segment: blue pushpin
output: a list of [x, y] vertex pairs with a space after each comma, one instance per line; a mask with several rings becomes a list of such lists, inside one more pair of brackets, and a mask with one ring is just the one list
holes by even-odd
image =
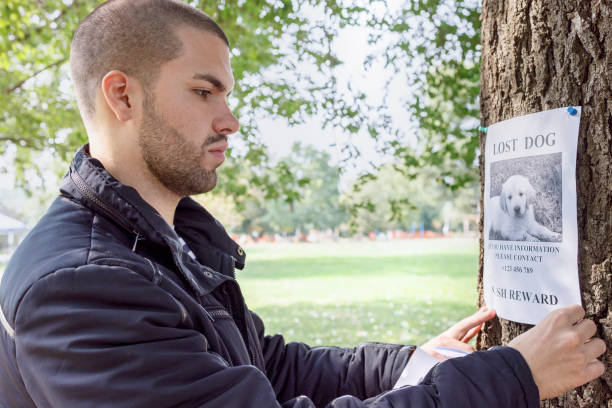
[[488, 129], [487, 127], [479, 126], [478, 129], [479, 131], [484, 133], [486, 134]]
[[567, 108], [567, 110], [571, 116], [575, 116], [578, 112], [577, 109], [571, 106]]

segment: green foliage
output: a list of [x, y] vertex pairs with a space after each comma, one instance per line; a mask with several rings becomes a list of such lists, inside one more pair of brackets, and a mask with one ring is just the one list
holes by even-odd
[[[478, 201], [477, 192], [477, 185], [473, 183], [458, 191], [451, 191], [435, 181], [439, 174], [439, 169], [434, 166], [420, 168], [418, 174], [411, 176], [407, 176], [403, 168], [395, 165], [387, 165], [381, 167], [376, 175], [364, 175], [352, 186], [352, 190], [343, 197], [344, 203], [351, 213], [350, 224], [352, 230], [364, 233], [376, 230], [385, 230], [398, 229], [409, 230], [423, 223], [425, 229], [434, 230], [440, 230], [444, 222], [474, 212]], [[452, 209], [453, 217], [446, 208]]]
[[[312, 115], [323, 119], [324, 126], [337, 127], [344, 132], [368, 135], [382, 144], [382, 152], [395, 156], [395, 165], [407, 177], [414, 177], [424, 165], [440, 168], [437, 180], [456, 189], [478, 177], [474, 162], [478, 149], [477, 127], [480, 47], [480, 4], [474, 0], [406, 0], [399, 10], [392, 9], [382, 0], [228, 0], [188, 1], [211, 15], [225, 30], [231, 42], [233, 67], [237, 85], [231, 100], [232, 108], [241, 121], [244, 147], [231, 152], [234, 164], [224, 166], [220, 178], [220, 193], [237, 198], [237, 204], [241, 208], [255, 186], [263, 191], [263, 198], [291, 203], [301, 198], [298, 190], [306, 180], [297, 176], [287, 164], [271, 164], [257, 123], [260, 118], [283, 118], [290, 124], [299, 124]], [[27, 170], [38, 166], [37, 152], [49, 151], [60, 160], [67, 161], [77, 147], [86, 141], [86, 134], [76, 109], [67, 68], [70, 41], [77, 24], [99, 4], [100, 0], [5, 0], [0, 7], [0, 113], [0, 155], [12, 158], [17, 177], [28, 187], [32, 188], [32, 176], [26, 176]], [[419, 144], [410, 146], [411, 131], [392, 119], [385, 104], [373, 103], [362, 91], [342, 86], [335, 69], [342, 64], [331, 45], [339, 31], [348, 26], [368, 27], [371, 43], [384, 46], [384, 53], [370, 56], [364, 63], [366, 67], [383, 58], [387, 67], [406, 78], [416, 97], [406, 102], [407, 113], [417, 121]], [[359, 156], [359, 150], [348, 142], [338, 148], [346, 161]], [[391, 203], [392, 214], [396, 213], [411, 202], [401, 199]], [[354, 204], [367, 209], [373, 203], [363, 202]]]
[[294, 234], [298, 230], [305, 232], [312, 228], [321, 230], [336, 228], [347, 219], [346, 213], [339, 203], [340, 192], [338, 188], [340, 169], [329, 164], [330, 158], [329, 153], [316, 150], [310, 146], [297, 143], [293, 145], [291, 155], [278, 161], [273, 172], [265, 174], [266, 180], [262, 184], [267, 187], [262, 190], [255, 190], [246, 202], [242, 213], [243, 221], [237, 232], [249, 232]]
[[409, 83], [417, 83], [416, 97], [406, 103], [407, 110], [418, 123], [417, 135], [419, 142], [416, 149], [408, 149], [397, 136], [387, 144], [386, 149], [397, 158], [397, 164], [404, 166], [404, 173], [415, 175], [422, 166], [435, 166], [440, 170], [436, 179], [454, 191], [478, 179], [478, 168], [475, 162], [479, 149], [478, 126], [479, 118], [480, 66], [480, 2], [472, 0], [406, 0], [402, 12], [395, 16], [389, 16], [377, 23], [382, 27], [386, 27], [398, 36], [388, 44], [384, 55], [388, 65], [394, 68], [395, 72], [406, 74]]
[[[331, 42], [341, 27], [356, 23], [355, 19], [366, 10], [353, 2], [305, 0], [261, 0], [255, 1], [233, 0], [201, 1], [188, 1], [211, 15], [225, 30], [232, 45], [233, 67], [237, 85], [231, 101], [235, 113], [241, 121], [245, 149], [234, 153], [247, 169], [266, 170], [268, 165], [266, 149], [257, 128], [257, 120], [261, 118], [280, 117], [292, 124], [301, 123], [305, 117], [320, 113], [332, 125], [341, 123], [348, 129], [358, 130], [365, 116], [357, 107], [344, 102], [336, 89], [333, 70], [340, 62], [331, 50]], [[67, 161], [79, 145], [86, 141], [86, 134], [76, 109], [68, 76], [67, 62], [72, 35], [79, 22], [102, 1], [92, 0], [51, 0], [42, 2], [25, 0], [5, 0], [0, 8], [0, 111], [4, 113], [0, 120], [0, 154], [17, 150], [14, 163], [23, 182], [25, 169], [36, 165], [34, 153], [48, 149]], [[244, 192], [244, 177], [238, 169], [229, 170], [222, 175], [226, 192], [237, 194]], [[266, 183], [266, 178], [255, 178], [249, 184]], [[276, 189], [267, 184], [272, 198]], [[286, 196], [290, 201], [296, 197]]]
[[252, 187], [245, 185], [239, 197], [217, 191], [202, 195], [201, 202], [235, 233], [293, 234], [297, 232], [307, 233], [311, 229], [367, 233], [374, 230], [411, 229], [423, 224], [426, 229], [439, 231], [445, 221], [450, 222], [451, 229], [458, 229], [465, 215], [475, 213], [478, 200], [478, 186], [476, 182], [462, 189], [453, 192], [433, 180], [439, 176], [439, 169], [433, 166], [421, 168], [418, 175], [407, 177], [402, 166], [386, 165], [378, 169], [377, 174], [364, 174], [344, 193], [339, 192], [340, 168], [329, 164], [331, 158], [327, 152], [317, 150], [310, 146], [296, 143], [288, 156], [279, 160], [272, 170], [259, 175], [248, 169], [240, 169], [246, 180], [258, 180]]
[[57, 0], [34, 2], [26, 0], [6, 0], [0, 8], [0, 112], [4, 112], [0, 120], [0, 155], [12, 147], [15, 154], [14, 164], [21, 182], [26, 169], [36, 166], [36, 153], [50, 148], [61, 156], [68, 157], [75, 147], [84, 141], [85, 135], [71, 94], [66, 92], [67, 63], [71, 34], [79, 21], [86, 15], [86, 10], [94, 7], [95, 1], [64, 2]]

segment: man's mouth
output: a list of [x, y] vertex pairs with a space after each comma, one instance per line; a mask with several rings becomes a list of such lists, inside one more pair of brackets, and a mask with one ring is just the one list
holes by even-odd
[[227, 150], [228, 146], [227, 141], [223, 140], [223, 141], [218, 142], [211, 145], [207, 150], [213, 157], [222, 163], [225, 159], [225, 151]]

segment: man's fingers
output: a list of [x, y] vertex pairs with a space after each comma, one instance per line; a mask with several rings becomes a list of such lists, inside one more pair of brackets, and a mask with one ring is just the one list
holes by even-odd
[[481, 329], [484, 323], [482, 323], [477, 326], [469, 330], [467, 333], [461, 340], [464, 343], [468, 343]]
[[579, 305], [572, 305], [558, 309], [567, 319], [568, 323], [573, 324], [581, 320], [585, 315], [585, 310]]
[[591, 338], [596, 333], [597, 329], [597, 327], [595, 323], [591, 320], [586, 319], [581, 321], [575, 326], [578, 331], [583, 339], [586, 340]]
[[602, 339], [596, 338], [597, 339], [592, 339], [587, 342], [582, 346], [588, 361], [594, 360], [601, 355], [606, 352], [606, 344]]
[[447, 331], [447, 335], [456, 339], [460, 340], [464, 338], [470, 329], [474, 328], [491, 319], [495, 316], [495, 310], [487, 307], [484, 307], [472, 315], [462, 320], [453, 326]]
[[599, 377], [604, 374], [605, 370], [605, 366], [600, 360], [595, 360], [589, 363], [588, 362], [585, 372], [587, 378], [582, 382], [585, 383], [591, 381]]

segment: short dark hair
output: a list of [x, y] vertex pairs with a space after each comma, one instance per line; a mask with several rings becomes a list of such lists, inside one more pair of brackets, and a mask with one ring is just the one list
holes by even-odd
[[109, 0], [100, 5], [82, 21], [76, 30], [72, 42], [70, 56], [71, 73], [82, 114], [89, 115], [94, 113], [94, 98], [96, 89], [104, 75], [115, 68], [135, 77], [145, 84], [155, 83], [161, 65], [179, 56], [183, 46], [176, 32], [176, 28], [184, 25], [210, 32], [220, 38], [229, 46], [229, 41], [220, 26], [210, 17], [201, 11], [179, 1], [173, 0]]

